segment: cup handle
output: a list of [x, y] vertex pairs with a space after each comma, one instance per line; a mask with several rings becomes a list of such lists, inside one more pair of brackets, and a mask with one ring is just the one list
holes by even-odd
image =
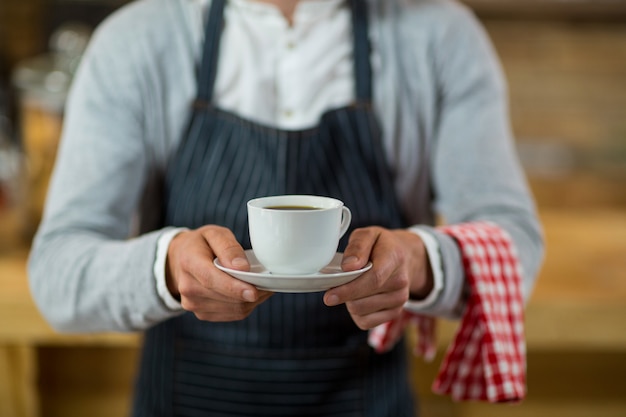
[[351, 222], [351, 212], [346, 206], [342, 206], [342, 220], [340, 225], [340, 229], [339, 238], [343, 237], [344, 233], [345, 234], [349, 227]]

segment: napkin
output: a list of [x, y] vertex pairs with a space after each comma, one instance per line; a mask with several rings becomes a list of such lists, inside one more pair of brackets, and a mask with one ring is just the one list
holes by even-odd
[[[450, 395], [455, 401], [476, 400], [492, 402], [519, 402], [526, 396], [526, 353], [524, 331], [521, 267], [512, 241], [506, 232], [496, 225], [488, 222], [474, 222], [442, 227], [438, 229], [454, 238], [460, 246], [466, 279], [469, 289], [469, 295], [460, 325], [452, 342], [447, 350], [432, 388], [437, 394]], [[415, 353], [430, 361], [436, 354], [435, 322], [433, 318], [406, 311], [400, 318], [383, 324], [371, 330], [369, 336], [369, 343], [378, 352], [385, 352], [393, 346], [409, 324], [416, 326], [418, 337]]]

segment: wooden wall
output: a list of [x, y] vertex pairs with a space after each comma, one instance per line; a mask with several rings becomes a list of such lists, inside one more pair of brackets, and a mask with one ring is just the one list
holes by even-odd
[[565, 20], [543, 19], [522, 20], [489, 18], [483, 20], [501, 58], [509, 82], [512, 122], [522, 157], [540, 205], [544, 207], [577, 207], [626, 206], [624, 187], [626, 180], [626, 20]]

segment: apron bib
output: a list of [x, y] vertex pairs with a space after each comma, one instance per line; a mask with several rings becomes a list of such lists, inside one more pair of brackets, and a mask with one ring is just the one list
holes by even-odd
[[[133, 410], [134, 416], [377, 416], [415, 416], [403, 343], [387, 354], [375, 354], [367, 344], [367, 334], [355, 325], [344, 306], [325, 307], [320, 293], [276, 294], [261, 305], [246, 320], [224, 323], [204, 322], [187, 313], [157, 325], [146, 332]], [[352, 229], [373, 224], [396, 229], [405, 225], [394, 194], [390, 173], [385, 162], [379, 127], [371, 108], [371, 81], [366, 3], [361, 0], [352, 0], [356, 103], [326, 112], [315, 128], [298, 131], [284, 131], [255, 123], [214, 107], [212, 102], [225, 0], [212, 0], [207, 25], [197, 98], [187, 134], [168, 166], [165, 188], [165, 225], [196, 228], [208, 223], [229, 227], [245, 249], [249, 249], [246, 202], [255, 197], [283, 194], [317, 194], [341, 199], [352, 212]], [[342, 251], [347, 242], [350, 230], [339, 244]]]

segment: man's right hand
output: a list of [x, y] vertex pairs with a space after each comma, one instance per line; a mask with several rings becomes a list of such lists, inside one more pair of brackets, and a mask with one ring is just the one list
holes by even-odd
[[221, 264], [228, 268], [249, 272], [250, 267], [243, 249], [229, 229], [220, 226], [208, 225], [195, 230], [181, 232], [172, 239], [168, 249], [166, 265], [166, 280], [168, 289], [175, 298], [180, 299], [183, 309], [193, 312], [199, 320], [219, 322], [243, 320], [259, 305], [271, 296], [272, 292], [260, 290], [252, 285], [237, 279], [218, 269], [213, 262], [215, 258], [219, 258]]

